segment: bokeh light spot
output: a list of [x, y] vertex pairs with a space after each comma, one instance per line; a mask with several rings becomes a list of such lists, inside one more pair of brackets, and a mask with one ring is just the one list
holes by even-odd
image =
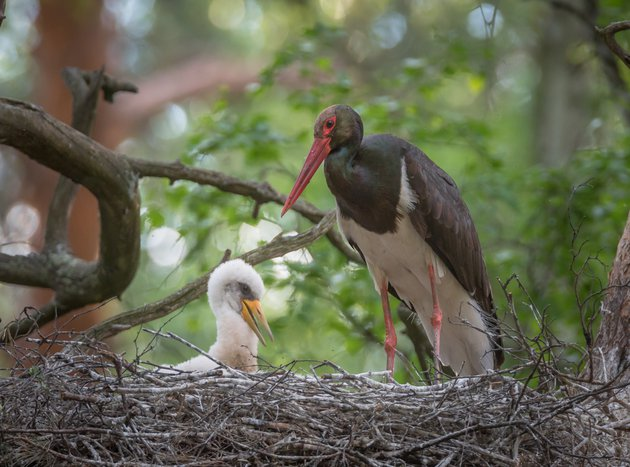
[[239, 28], [245, 17], [245, 5], [243, 0], [211, 0], [208, 11], [208, 16], [213, 25], [221, 29], [229, 30]]
[[10, 208], [5, 217], [5, 230], [9, 239], [15, 241], [29, 241], [37, 231], [40, 225], [40, 215], [37, 209], [28, 203], [21, 202], [17, 202]]
[[467, 30], [472, 37], [479, 39], [484, 39], [493, 37], [501, 31], [503, 24], [503, 17], [500, 11], [493, 4], [482, 3], [470, 13], [467, 18]]
[[166, 267], [175, 265], [183, 259], [187, 251], [187, 245], [185, 239], [174, 229], [167, 227], [161, 227], [151, 231], [148, 236], [146, 244], [146, 249], [149, 256], [156, 265]]
[[334, 20], [339, 21], [343, 19], [347, 16], [349, 10], [353, 3], [353, 0], [319, 0], [320, 7], [323, 13], [330, 18]]
[[391, 12], [382, 16], [375, 21], [372, 28], [372, 32], [376, 39], [377, 44], [384, 49], [390, 49], [398, 45], [405, 35], [407, 28], [407, 22], [405, 17], [401, 14], [397, 12]]
[[41, 223], [41, 218], [38, 210], [30, 204], [22, 202], [17, 202], [10, 208], [5, 217], [4, 222], [4, 229], [0, 231], [0, 251], [6, 254], [17, 255], [26, 255], [33, 251], [31, 244], [32, 239], [38, 231]]
[[188, 117], [186, 111], [181, 106], [174, 104], [168, 104], [160, 115], [153, 119], [152, 124], [156, 136], [162, 139], [169, 139], [176, 138], [184, 134], [188, 127]]

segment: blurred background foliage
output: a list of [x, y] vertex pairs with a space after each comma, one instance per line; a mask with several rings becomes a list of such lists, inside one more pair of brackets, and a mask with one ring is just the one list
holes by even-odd
[[[257, 74], [239, 91], [226, 86], [166, 104], [116, 147], [130, 156], [183, 163], [216, 170], [244, 179], [265, 182], [287, 194], [309, 149], [314, 121], [320, 110], [334, 103], [349, 103], [362, 115], [366, 133], [391, 132], [418, 145], [456, 180], [471, 211], [482, 241], [500, 318], [509, 321], [505, 295], [498, 283], [516, 273], [529, 295], [510, 285], [521, 325], [532, 338], [541, 331], [536, 312], [547, 315], [551, 331], [563, 341], [585, 346], [584, 324], [592, 329], [611, 262], [630, 206], [630, 139], [628, 135], [628, 102], [610, 82], [589, 28], [575, 11], [597, 6], [591, 20], [599, 26], [630, 17], [630, 5], [622, 0], [566, 1], [571, 8], [553, 7], [549, 1], [483, 3], [466, 0], [301, 0], [184, 0], [104, 0], [101, 19], [110, 29], [107, 70], [132, 81], [199, 54], [255, 65]], [[312, 360], [330, 360], [352, 372], [384, 369], [384, 326], [378, 296], [364, 267], [350, 263], [323, 238], [308, 249], [258, 266], [268, 288], [263, 304], [277, 341], [259, 351], [262, 359], [273, 365], [293, 364], [308, 370]], [[143, 257], [140, 272], [122, 299], [125, 309], [161, 298], [214, 266], [228, 248], [237, 256], [282, 232], [304, 231], [311, 223], [292, 212], [280, 219], [280, 205], [263, 205], [254, 218], [255, 201], [186, 182], [143, 180]], [[41, 39], [35, 26], [41, 4], [36, 0], [8, 1], [7, 19], [0, 30], [0, 92], [1, 96], [31, 100], [37, 64], [31, 53]], [[204, 299], [150, 326], [174, 332], [204, 348], [214, 341], [214, 326]], [[133, 330], [114, 339], [116, 349], [157, 362], [177, 362], [189, 357], [191, 349]], [[6, 150], [0, 157], [3, 199], [0, 203], [5, 247], [14, 240], [7, 217], [18, 197], [9, 191], [17, 177], [27, 184], [29, 180]], [[322, 209], [333, 209], [334, 201], [319, 173], [302, 197]], [[9, 286], [0, 287], [3, 317], [16, 313]], [[399, 348], [418, 367], [411, 342], [400, 337]], [[558, 350], [571, 366], [580, 356], [574, 347]], [[621, 85], [630, 86], [630, 70], [618, 68]], [[398, 363], [398, 380], [418, 378]], [[70, 13], [81, 16], [86, 3], [76, 0]], [[627, 51], [630, 47], [628, 34], [617, 37]]]

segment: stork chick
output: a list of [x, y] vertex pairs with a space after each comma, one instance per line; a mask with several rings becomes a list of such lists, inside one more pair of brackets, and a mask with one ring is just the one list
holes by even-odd
[[[238, 258], [219, 265], [212, 273], [208, 282], [208, 298], [209, 304], [216, 317], [217, 339], [207, 352], [210, 356], [228, 366], [247, 372], [257, 372], [257, 354], [259, 339], [265, 346], [266, 343], [261, 331], [261, 326], [266, 330], [273, 342], [273, 335], [261, 307], [260, 299], [264, 292], [263, 281], [253, 267]], [[206, 371], [219, 366], [202, 354], [175, 366], [176, 370], [191, 371]]]

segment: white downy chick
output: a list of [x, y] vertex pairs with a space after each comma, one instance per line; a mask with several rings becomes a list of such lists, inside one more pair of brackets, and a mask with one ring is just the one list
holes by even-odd
[[[273, 341], [273, 336], [261, 307], [260, 300], [264, 292], [263, 281], [253, 267], [238, 258], [221, 264], [212, 273], [208, 282], [208, 297], [210, 306], [216, 317], [217, 339], [207, 352], [210, 356], [228, 366], [247, 372], [257, 372], [258, 340], [266, 345], [260, 326], [266, 330]], [[173, 367], [183, 371], [205, 371], [215, 368], [217, 364], [202, 354]]]

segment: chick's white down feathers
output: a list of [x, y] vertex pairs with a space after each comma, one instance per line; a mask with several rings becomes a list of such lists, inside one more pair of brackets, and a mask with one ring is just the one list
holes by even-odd
[[[235, 259], [221, 264], [212, 273], [208, 282], [208, 299], [210, 307], [216, 317], [217, 341], [209, 348], [208, 355], [228, 366], [249, 372], [256, 372], [257, 366], [258, 338], [242, 317], [243, 299], [249, 299], [260, 300], [264, 292], [264, 285], [261, 278], [252, 266], [239, 259]], [[178, 370], [189, 371], [205, 371], [215, 368], [217, 364], [202, 354], [173, 367]], [[245, 290], [249, 296], [244, 296]]]

